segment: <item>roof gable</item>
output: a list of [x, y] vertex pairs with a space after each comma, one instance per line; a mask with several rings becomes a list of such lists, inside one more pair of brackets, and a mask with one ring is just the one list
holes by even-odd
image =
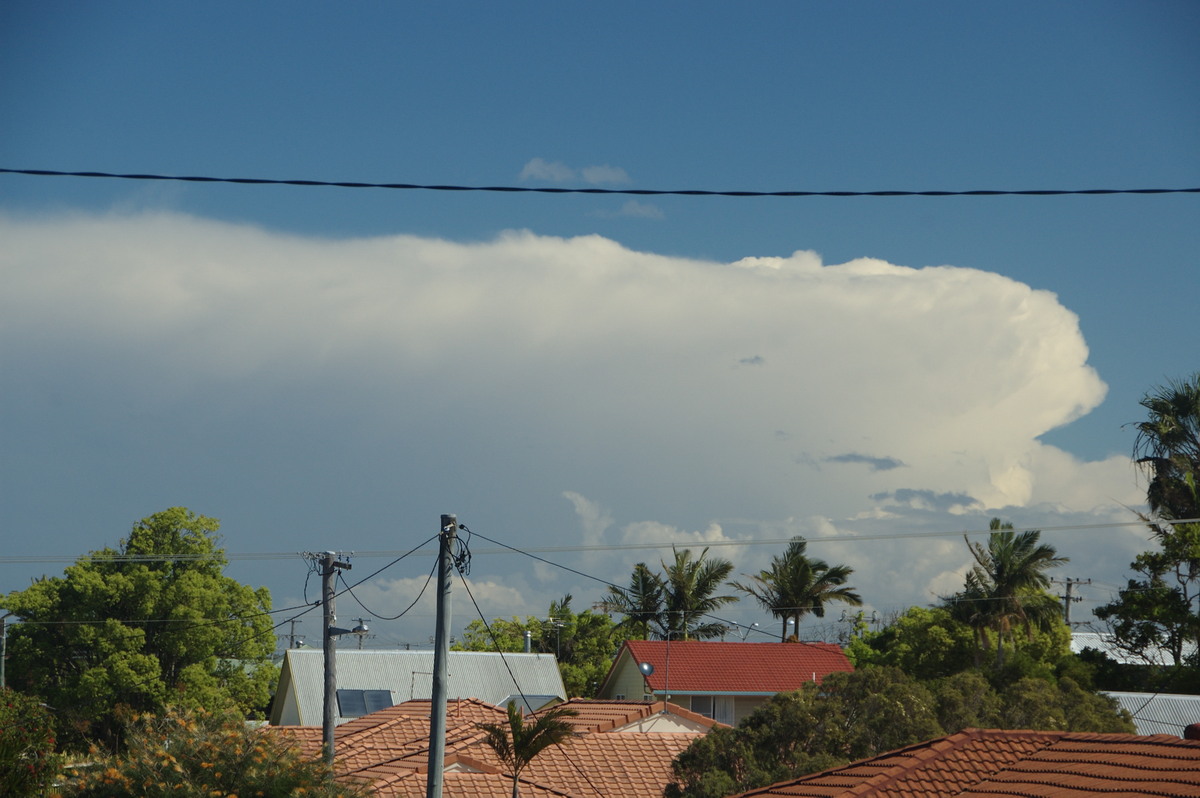
[[672, 703], [623, 700], [605, 700], [576, 698], [559, 705], [577, 712], [576, 716], [565, 718], [579, 733], [618, 732], [650, 732], [654, 733], [685, 732], [703, 734], [713, 727], [726, 725]]
[[629, 640], [624, 643], [606, 680], [611, 679], [619, 668], [637, 667], [639, 663], [650, 663], [655, 671], [645, 678], [651, 691], [677, 694], [754, 694], [765, 695], [796, 690], [810, 682], [820, 683], [829, 673], [854, 670], [841, 647], [825, 643], [748, 643], [742, 642]]

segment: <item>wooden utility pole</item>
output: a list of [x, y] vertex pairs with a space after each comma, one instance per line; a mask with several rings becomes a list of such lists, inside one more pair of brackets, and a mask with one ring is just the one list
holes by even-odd
[[446, 722], [446, 705], [448, 694], [448, 653], [451, 625], [451, 587], [453, 571], [453, 550], [458, 525], [456, 516], [443, 514], [441, 518], [441, 524], [438, 569], [438, 584], [431, 705], [430, 738], [428, 761], [426, 798], [442, 798], [445, 750]]

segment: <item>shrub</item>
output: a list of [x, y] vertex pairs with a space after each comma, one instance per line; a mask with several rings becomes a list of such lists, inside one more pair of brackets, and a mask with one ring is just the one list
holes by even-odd
[[42, 795], [59, 771], [60, 759], [55, 753], [55, 735], [52, 715], [38, 698], [5, 688], [0, 695], [0, 789], [0, 795], [18, 797]]
[[324, 762], [304, 759], [291, 742], [265, 729], [248, 727], [235, 712], [213, 713], [202, 710], [170, 710], [164, 715], [132, 716], [126, 723], [125, 753], [96, 761], [67, 776], [59, 794], [63, 798], [122, 798], [133, 795], [149, 798], [282, 798], [298, 795], [314, 798], [363, 798], [371, 792], [362, 784], [333, 783]]

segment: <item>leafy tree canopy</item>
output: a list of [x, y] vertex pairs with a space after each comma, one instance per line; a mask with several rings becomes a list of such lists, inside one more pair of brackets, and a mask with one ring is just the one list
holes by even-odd
[[1137, 425], [1134, 459], [1147, 468], [1150, 478], [1146, 495], [1151, 514], [1140, 514], [1154, 535], [1159, 550], [1140, 553], [1130, 567], [1137, 574], [1112, 602], [1094, 611], [1099, 618], [1108, 622], [1119, 646], [1134, 654], [1158, 647], [1169, 652], [1178, 671], [1190, 654], [1194, 657], [1200, 641], [1200, 523], [1166, 523], [1200, 518], [1200, 372], [1187, 379], [1172, 382], [1147, 394], [1140, 402], [1148, 417]]
[[530, 631], [531, 645], [534, 652], [556, 654], [562, 679], [570, 697], [593, 697], [599, 684], [607, 674], [623, 638], [620, 630], [608, 615], [588, 610], [576, 613], [571, 608], [572, 595], [568, 594], [560, 601], [552, 602], [545, 618], [530, 616], [525, 618], [495, 619], [486, 625], [480, 620], [473, 621], [466, 627], [460, 643], [454, 646], [455, 650], [520, 652], [524, 650], [524, 634]]
[[1064, 659], [1070, 657], [1070, 629], [1061, 621], [1013, 638], [1013, 650], [999, 668], [995, 663], [997, 651], [977, 651], [975, 633], [967, 623], [954, 617], [952, 610], [946, 607], [912, 607], [879, 632], [868, 632], [850, 642], [846, 653], [858, 668], [868, 665], [897, 667], [917, 679], [928, 680], [952, 675], [977, 667], [987, 668], [987, 677], [992, 684], [1001, 685], [1026, 676], [1051, 678]]
[[253, 589], [223, 575], [226, 560], [216, 537], [219, 521], [173, 507], [139, 521], [117, 549], [103, 548], [67, 567], [62, 577], [40, 578], [27, 589], [7, 594], [2, 605], [23, 620], [10, 631], [7, 676], [11, 686], [42, 697], [66, 722], [61, 726], [64, 736], [112, 738], [118, 729], [113, 710], [122, 705], [138, 711], [159, 712], [168, 704], [215, 708], [231, 704], [244, 714], [261, 716], [278, 673], [268, 660], [276, 644], [269, 615], [270, 597], [266, 588]]
[[667, 798], [718, 798], [874, 755], [973, 726], [978, 727], [1120, 732], [1135, 731], [1128, 714], [1118, 710], [1114, 700], [1084, 690], [1068, 677], [1055, 681], [1024, 677], [998, 692], [980, 671], [969, 670], [929, 681], [918, 681], [897, 668], [868, 666], [852, 672], [830, 674], [821, 685], [776, 695], [734, 728], [718, 728], [692, 743], [672, 764], [675, 781], [664, 791]]
[[200, 798], [204, 796], [261, 796], [265, 798], [288, 798], [301, 795], [311, 798], [366, 798], [373, 792], [361, 783], [332, 781], [324, 761], [304, 758], [281, 731], [249, 727], [236, 711], [170, 710], [161, 715], [134, 715], [126, 720], [124, 752], [117, 756], [101, 757], [68, 772], [59, 792], [65, 798], [124, 798], [135, 795], [145, 798]]

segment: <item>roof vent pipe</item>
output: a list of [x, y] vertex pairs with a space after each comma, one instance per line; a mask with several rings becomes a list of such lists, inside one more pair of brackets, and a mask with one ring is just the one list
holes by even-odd
[[531, 630], [524, 630], [524, 653], [531, 653], [532, 649], [531, 638], [532, 635]]

